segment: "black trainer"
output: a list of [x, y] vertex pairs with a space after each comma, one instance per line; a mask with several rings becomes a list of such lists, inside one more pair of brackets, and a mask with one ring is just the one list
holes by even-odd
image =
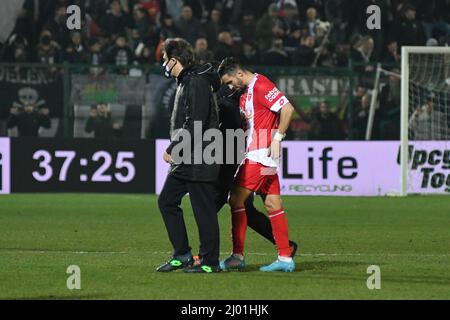
[[214, 273], [221, 272], [221, 269], [219, 265], [215, 266], [211, 266], [204, 264], [200, 263], [200, 264], [185, 268], [184, 269], [183, 271], [186, 273]]
[[173, 257], [168, 261], [164, 264], [158, 267], [156, 271], [159, 272], [169, 272], [184, 268], [191, 267], [194, 263], [194, 258], [191, 253], [189, 253], [182, 256], [179, 256]]
[[291, 250], [291, 255], [289, 256], [293, 259], [297, 251], [298, 247], [297, 243], [293, 241], [289, 241], [290, 246]]

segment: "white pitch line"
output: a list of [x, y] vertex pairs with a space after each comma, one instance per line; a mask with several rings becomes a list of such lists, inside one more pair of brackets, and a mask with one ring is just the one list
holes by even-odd
[[[17, 252], [46, 254], [50, 253], [67, 254], [144, 254], [165, 255], [169, 255], [173, 253], [169, 251], [165, 252], [161, 251], [148, 252], [130, 251], [66, 251], [58, 250], [60, 251], [46, 250], [30, 250], [0, 249], [0, 251], [4, 251]], [[450, 257], [450, 253], [448, 254], [425, 254], [403, 253], [300, 253], [296, 256], [334, 256], [338, 257], [343, 256], [376, 256], [399, 257]], [[260, 256], [271, 256], [276, 253], [269, 253], [249, 252], [245, 255]], [[220, 255], [225, 255], [230, 254], [230, 252], [221, 252]]]

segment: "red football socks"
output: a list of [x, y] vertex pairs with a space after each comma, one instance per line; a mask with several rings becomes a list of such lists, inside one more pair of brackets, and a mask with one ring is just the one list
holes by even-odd
[[291, 253], [290, 244], [289, 246], [288, 227], [287, 221], [283, 207], [282, 209], [271, 212], [269, 215], [272, 227], [272, 230], [279, 256], [284, 257], [290, 257]]
[[245, 236], [246, 232], [247, 224], [247, 217], [246, 213], [245, 208], [237, 208], [231, 210], [232, 216], [232, 231], [233, 249], [233, 253], [243, 255], [244, 251]]

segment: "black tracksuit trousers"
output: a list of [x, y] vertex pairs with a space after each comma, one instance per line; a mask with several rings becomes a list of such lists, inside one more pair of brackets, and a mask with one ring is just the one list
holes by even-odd
[[200, 244], [200, 248], [199, 257], [205, 265], [214, 266], [219, 265], [220, 239], [218, 219], [214, 194], [214, 184], [207, 182], [190, 181], [177, 178], [169, 174], [167, 178], [158, 200], [158, 204], [171, 242], [174, 249], [174, 256], [183, 255], [191, 251], [188, 240], [185, 222], [183, 216], [183, 212], [180, 206], [183, 197], [188, 193], [199, 232]]

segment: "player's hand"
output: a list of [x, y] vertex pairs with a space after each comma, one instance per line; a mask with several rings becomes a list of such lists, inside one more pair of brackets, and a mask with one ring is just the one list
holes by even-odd
[[163, 159], [166, 163], [172, 164], [174, 162], [171, 156], [171, 155], [166, 152], [164, 152]]
[[280, 158], [281, 142], [276, 140], [273, 140], [270, 146], [268, 157], [269, 155], [273, 160], [277, 162], [279, 159]]

